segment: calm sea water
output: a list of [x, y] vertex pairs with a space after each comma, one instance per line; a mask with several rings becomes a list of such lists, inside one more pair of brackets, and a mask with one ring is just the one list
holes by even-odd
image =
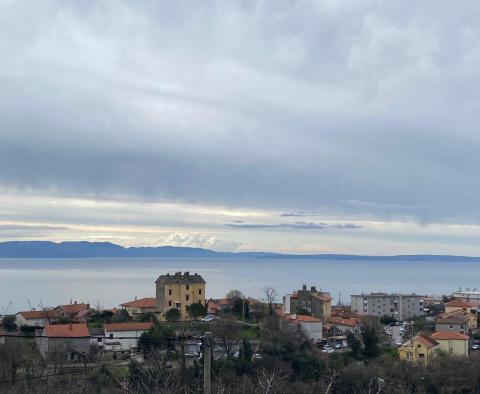
[[155, 280], [159, 275], [180, 270], [201, 273], [207, 282], [207, 297], [223, 297], [230, 289], [237, 288], [249, 296], [261, 297], [263, 287], [273, 286], [280, 296], [299, 288], [305, 283], [330, 292], [335, 299], [334, 304], [340, 298], [345, 304], [350, 302], [350, 294], [369, 291], [414, 292], [421, 294], [449, 294], [460, 286], [473, 288], [480, 287], [480, 264], [471, 262], [403, 262], [253, 259], [153, 258], [96, 258], [92, 259], [0, 259], [0, 311], [11, 303], [8, 313], [28, 309], [29, 301], [33, 307], [56, 305], [76, 300], [104, 307], [113, 307], [137, 297], [153, 297], [155, 293]]

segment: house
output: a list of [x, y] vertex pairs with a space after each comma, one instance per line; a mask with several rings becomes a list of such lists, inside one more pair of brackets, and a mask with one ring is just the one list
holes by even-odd
[[457, 332], [465, 335], [468, 331], [468, 321], [467, 317], [463, 316], [458, 316], [452, 315], [442, 318], [438, 318], [435, 323], [435, 331], [439, 331], [446, 332], [448, 331], [453, 332]]
[[351, 332], [355, 334], [359, 334], [360, 330], [360, 324], [358, 318], [330, 317], [327, 320], [328, 327], [334, 330], [334, 334], [345, 334]]
[[83, 323], [75, 324], [69, 323], [71, 324], [64, 324], [52, 325], [48, 324], [44, 327], [40, 337], [37, 337], [37, 345], [41, 354], [44, 358], [51, 357], [57, 357], [64, 358], [70, 361], [79, 361], [83, 360], [89, 349], [90, 343], [90, 333], [87, 324]]
[[445, 313], [449, 313], [453, 312], [460, 311], [470, 312], [471, 309], [475, 307], [473, 305], [471, 302], [463, 300], [455, 300], [445, 303]]
[[439, 343], [439, 349], [444, 352], [450, 356], [457, 357], [468, 357], [469, 336], [456, 332], [436, 332], [432, 334], [432, 338]]
[[192, 304], [199, 303], [206, 306], [205, 293], [206, 283], [202, 276], [196, 273], [192, 275], [188, 272], [182, 273], [177, 271], [174, 275], [166, 274], [159, 277], [156, 281], [156, 312], [161, 320], [165, 320], [165, 315], [168, 310], [175, 308], [180, 310], [182, 320], [189, 319], [187, 308]]
[[144, 298], [140, 299], [136, 299], [132, 301], [121, 304], [122, 309], [125, 309], [130, 316], [135, 320], [139, 319], [145, 314], [150, 312], [154, 313], [156, 309], [156, 298]]
[[379, 317], [386, 316], [390, 316], [400, 321], [411, 319], [418, 316], [423, 316], [425, 313], [423, 303], [423, 296], [412, 293], [413, 294], [398, 294], [376, 293], [371, 293], [369, 294], [351, 295], [351, 311], [359, 315], [377, 316]]
[[153, 327], [153, 323], [145, 322], [127, 322], [123, 323], [113, 323], [104, 325], [105, 338], [103, 347], [105, 351], [122, 352], [130, 352], [138, 347], [138, 341], [142, 334]]
[[284, 315], [280, 321], [282, 327], [293, 331], [300, 332], [304, 335], [311, 341], [315, 343], [322, 341], [322, 330], [323, 328], [321, 319], [313, 316], [291, 314], [289, 315]]
[[435, 355], [435, 351], [439, 346], [438, 342], [432, 338], [428, 337], [424, 335], [417, 335], [407, 342], [402, 345], [398, 350], [399, 359], [417, 364], [427, 365], [431, 363]]
[[55, 314], [52, 310], [33, 310], [31, 311], [25, 311], [19, 312], [15, 315], [16, 319], [16, 323], [18, 327], [24, 326], [42, 328], [48, 324], [50, 324], [56, 321]]
[[91, 310], [89, 304], [83, 303], [79, 303], [75, 302], [70, 304], [60, 305], [53, 309], [54, 316], [58, 319], [65, 319], [78, 322], [85, 322], [88, 314]]
[[331, 298], [329, 293], [318, 291], [315, 286], [311, 286], [310, 290], [308, 290], [306, 285], [303, 285], [302, 290], [295, 291], [290, 298], [289, 306], [284, 303], [283, 309], [290, 309], [290, 314], [310, 314], [315, 317], [322, 319], [323, 322], [326, 322], [326, 319], [331, 316]]

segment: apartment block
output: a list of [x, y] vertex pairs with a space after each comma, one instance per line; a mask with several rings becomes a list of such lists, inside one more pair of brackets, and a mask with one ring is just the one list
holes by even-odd
[[398, 294], [376, 293], [351, 295], [351, 311], [359, 315], [378, 316], [391, 316], [398, 320], [407, 320], [415, 317], [424, 315], [423, 296], [415, 294]]

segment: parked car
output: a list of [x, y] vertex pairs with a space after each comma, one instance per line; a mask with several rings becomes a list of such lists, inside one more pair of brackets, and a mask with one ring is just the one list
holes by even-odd
[[333, 353], [334, 351], [334, 349], [329, 345], [325, 345], [322, 350], [322, 352], [327, 353]]
[[341, 349], [345, 348], [344, 344], [340, 342], [341, 343], [336, 343], [335, 345], [335, 349]]
[[200, 320], [203, 322], [210, 322], [214, 320], [214, 317], [210, 315], [208, 315], [204, 317]]
[[256, 353], [252, 355], [252, 360], [261, 360], [263, 357], [262, 358], [261, 354]]
[[480, 344], [478, 343], [471, 343], [470, 347], [471, 347], [472, 350], [479, 350], [480, 348]]
[[403, 345], [403, 342], [400, 340], [396, 340], [395, 343], [395, 345], [399, 347]]
[[199, 355], [199, 353], [194, 351], [190, 351], [190, 352], [185, 353], [185, 357], [198, 357]]

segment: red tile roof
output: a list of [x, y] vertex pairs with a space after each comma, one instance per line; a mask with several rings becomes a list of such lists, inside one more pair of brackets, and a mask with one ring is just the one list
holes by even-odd
[[53, 317], [54, 316], [52, 312], [53, 311], [48, 311], [40, 310], [36, 311], [24, 311], [16, 313], [22, 315], [24, 319], [28, 320], [33, 319], [45, 319], [49, 317]]
[[133, 322], [131, 323], [116, 323], [106, 324], [105, 323], [104, 328], [106, 332], [121, 331], [145, 331], [150, 329], [153, 325], [153, 323], [145, 322], [146, 323], [138, 322]]
[[358, 324], [359, 323], [357, 319], [353, 318], [333, 317], [331, 317], [327, 319], [328, 323], [342, 325], [353, 327], [356, 327]]
[[441, 332], [436, 332], [432, 334], [432, 339], [437, 340], [467, 340], [470, 338], [469, 337], [460, 333], [456, 332], [444, 331], [439, 331]]
[[83, 323], [78, 324], [72, 324], [50, 325], [46, 325], [45, 328], [46, 335], [49, 337], [90, 337], [90, 335], [87, 324]]
[[452, 300], [454, 301], [447, 302], [445, 305], [445, 307], [459, 307], [463, 308], [464, 307], [468, 308], [472, 307], [472, 304], [469, 302], [462, 300]]
[[312, 316], [304, 315], [285, 315], [285, 319], [290, 322], [321, 322], [321, 319]]
[[76, 314], [80, 312], [85, 311], [89, 309], [88, 305], [84, 303], [76, 303], [72, 304], [60, 305], [55, 309], [60, 309], [67, 313], [72, 314]]
[[136, 300], [132, 301], [121, 304], [121, 306], [126, 307], [147, 308], [155, 308], [156, 306], [156, 298], [143, 298]]
[[430, 338], [423, 335], [419, 335], [413, 339], [415, 340], [413, 341], [423, 344], [428, 348], [432, 348], [439, 344], [433, 339], [435, 338]]

